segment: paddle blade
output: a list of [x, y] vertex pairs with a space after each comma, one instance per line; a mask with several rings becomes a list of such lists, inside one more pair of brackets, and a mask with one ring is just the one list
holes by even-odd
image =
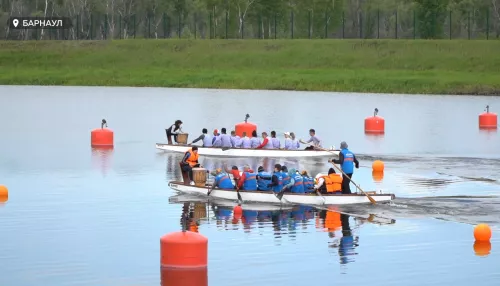
[[242, 201], [242, 198], [240, 193], [239, 192], [238, 190], [237, 193], [238, 200], [241, 204]]
[[277, 198], [281, 201], [282, 198], [284, 194], [284, 191], [281, 191], [277, 194]]
[[366, 194], [366, 195], [372, 204], [376, 204], [376, 201], [370, 196]]
[[223, 146], [222, 151], [225, 151], [231, 149], [230, 147], [224, 147]]

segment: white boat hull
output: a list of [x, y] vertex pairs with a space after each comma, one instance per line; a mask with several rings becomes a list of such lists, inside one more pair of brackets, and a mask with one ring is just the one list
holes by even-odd
[[[335, 195], [330, 195], [326, 194], [321, 196], [314, 194], [301, 194], [285, 193], [280, 201], [273, 192], [255, 191], [240, 191], [241, 199], [245, 202], [250, 202], [276, 204], [292, 204], [315, 205], [334, 205], [357, 204], [361, 204], [370, 203], [368, 197], [363, 194]], [[182, 182], [176, 181], [171, 181], [168, 185], [173, 189], [182, 193], [200, 195], [206, 197], [210, 186], [202, 187], [191, 185], [186, 185]], [[213, 189], [210, 194], [210, 197], [234, 201], [238, 201], [237, 193], [235, 190]], [[377, 202], [385, 202], [393, 200], [396, 197], [392, 194], [374, 194], [370, 196]]]
[[[198, 153], [203, 156], [226, 157], [259, 157], [282, 158], [304, 158], [331, 157], [340, 154], [338, 150], [325, 151], [309, 150], [292, 150], [270, 149], [255, 149], [233, 148], [227, 148], [211, 147], [202, 147], [198, 146]], [[179, 153], [184, 153], [192, 147], [187, 145], [170, 145], [168, 144], [156, 143], [156, 148], [160, 150]]]
[[[207, 201], [214, 204], [215, 206], [224, 207], [229, 207], [233, 208], [239, 204], [235, 201], [232, 201], [214, 198], [213, 199], [212, 194], [207, 198], [205, 193], [205, 197], [194, 195], [183, 194], [174, 196], [169, 199], [170, 202], [181, 203], [207, 203]], [[245, 202], [241, 204], [241, 205], [244, 210], [261, 211], [268, 211], [291, 210], [294, 206], [284, 205], [278, 206], [273, 204]]]

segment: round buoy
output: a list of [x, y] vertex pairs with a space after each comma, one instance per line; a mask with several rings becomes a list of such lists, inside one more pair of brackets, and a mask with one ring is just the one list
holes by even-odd
[[378, 182], [382, 181], [384, 176], [384, 172], [380, 172], [374, 171], [372, 173], [373, 180], [377, 182]]
[[492, 233], [490, 227], [486, 224], [478, 224], [474, 229], [474, 237], [476, 241], [489, 241], [492, 235]]
[[365, 122], [364, 125], [365, 133], [376, 134], [381, 134], [385, 132], [385, 121], [383, 117], [377, 116], [378, 112], [378, 111], [377, 107], [376, 109], [375, 107], [374, 116], [365, 118]]
[[375, 172], [383, 172], [384, 170], [384, 163], [382, 161], [378, 160], [377, 160], [373, 162], [372, 167], [372, 171]]
[[162, 267], [206, 267], [207, 265], [208, 239], [199, 233], [188, 231], [183, 232], [174, 232], [161, 237], [160, 242], [161, 259], [160, 261]]
[[107, 123], [105, 119], [103, 119], [101, 123], [101, 128], [99, 129], [95, 129], [91, 131], [91, 146], [94, 147], [109, 147], [113, 146], [114, 142], [114, 135], [113, 131], [109, 129], [103, 127], [106, 126], [107, 128]]
[[0, 185], [0, 202], [6, 202], [8, 199], [8, 190], [6, 186]]
[[250, 117], [249, 114], [246, 114], [245, 121], [241, 123], [236, 124], [235, 127], [235, 132], [237, 136], [243, 137], [243, 132], [245, 132], [248, 137], [251, 137], [252, 132], [257, 130], [257, 125], [247, 122], [248, 118]]
[[208, 270], [207, 266], [202, 268], [197, 268], [193, 269], [187, 268], [161, 268], [161, 286], [208, 286]]
[[483, 113], [479, 115], [479, 128], [482, 129], [497, 129], [498, 124], [497, 119], [497, 114], [489, 112], [489, 107], [487, 104], [486, 109], [487, 110]]
[[477, 256], [486, 256], [490, 254], [491, 250], [491, 243], [488, 241], [475, 241], [473, 247], [474, 251]]

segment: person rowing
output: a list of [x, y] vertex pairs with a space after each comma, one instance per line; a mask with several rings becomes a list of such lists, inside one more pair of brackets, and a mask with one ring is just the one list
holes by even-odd
[[279, 164], [275, 164], [274, 172], [273, 173], [271, 182], [268, 186], [273, 192], [278, 193], [282, 190], [283, 186], [282, 174], [281, 169], [281, 165]]
[[338, 155], [340, 159], [335, 159], [329, 160], [330, 163], [341, 164], [341, 169], [345, 174], [346, 176], [342, 182], [342, 194], [351, 194], [350, 185], [351, 179], [354, 171], [354, 167], [359, 168], [359, 162], [353, 152], [350, 151], [346, 142], [342, 141], [340, 145], [341, 152]]
[[258, 147], [261, 143], [258, 137], [257, 138], [257, 134], [256, 130], [254, 130], [252, 131], [251, 144], [251, 148], [254, 149]]
[[271, 184], [272, 180], [272, 174], [268, 172], [266, 172], [263, 166], [259, 166], [258, 168], [258, 172], [256, 177], [257, 181], [258, 189], [260, 191], [269, 191], [272, 189], [268, 186]]
[[317, 191], [319, 190], [322, 194], [341, 194], [342, 192], [342, 182], [343, 178], [340, 174], [336, 174], [335, 170], [331, 167], [328, 172], [328, 175], [321, 174], [321, 173], [316, 176], [317, 182], [318, 183], [314, 186], [314, 190]]
[[238, 183], [237, 190], [253, 191], [257, 191], [257, 186], [256, 173], [247, 165], [245, 165], [241, 176]]
[[224, 168], [226, 173], [231, 174], [232, 174], [235, 183], [235, 187], [237, 187], [240, 179], [241, 177], [240, 173], [237, 166], [232, 166], [231, 170], [228, 169], [226, 164], [224, 162]]
[[271, 139], [270, 139], [272, 143], [274, 149], [280, 149], [281, 147], [280, 141], [277, 137], [276, 139], [276, 131], [271, 131]]
[[314, 129], [310, 129], [309, 132], [310, 136], [311, 136], [309, 140], [305, 142], [301, 140], [299, 140], [300, 142], [304, 144], [308, 144], [312, 142], [312, 146], [309, 146], [304, 149], [307, 150], [314, 150], [316, 146], [317, 147], [322, 147], [321, 144], [321, 140], [317, 137]]
[[243, 137], [241, 138], [241, 142], [240, 146], [241, 148], [250, 149], [252, 145], [252, 142], [250, 138], [248, 137], [246, 132], [244, 132], [242, 133]]
[[233, 147], [231, 142], [231, 138], [227, 133], [226, 128], [222, 128], [221, 131], [222, 135], [218, 136], [214, 143], [214, 146], [217, 147], [228, 148]]
[[181, 126], [183, 122], [180, 120], [176, 120], [175, 123], [168, 128], [166, 130], [166, 135], [168, 140], [168, 144], [172, 145], [172, 136], [174, 137], [174, 141], [177, 143], [177, 135], [183, 133], [181, 129]]
[[269, 137], [268, 138], [267, 132], [262, 132], [262, 136], [263, 140], [261, 144], [256, 147], [256, 149], [263, 149], [261, 148], [268, 149], [274, 149], [273, 144]]
[[217, 188], [229, 190], [235, 188], [229, 176], [226, 172], [223, 172], [221, 168], [217, 168], [215, 171], [215, 177], [214, 181], [212, 185], [212, 189]]
[[201, 140], [202, 140], [203, 145], [201, 146], [206, 147], [212, 147], [212, 139], [208, 136], [208, 132], [206, 128], [203, 128], [202, 130], [202, 134], [197, 138], [195, 139], [190, 143], [187, 145], [191, 145]]
[[236, 134], [235, 130], [231, 131], [231, 139], [230, 137], [231, 141], [232, 147], [236, 148], [240, 148], [241, 146], [241, 138], [237, 135]]
[[303, 178], [304, 192], [306, 193], [310, 193], [314, 191], [314, 178], [310, 177], [305, 169], [301, 172], [301, 174]]

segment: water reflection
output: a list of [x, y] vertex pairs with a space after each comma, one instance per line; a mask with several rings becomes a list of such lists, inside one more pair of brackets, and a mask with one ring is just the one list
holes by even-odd
[[92, 147], [91, 150], [91, 156], [92, 166], [101, 170], [103, 177], [107, 177], [106, 176], [112, 164], [112, 159], [114, 151], [113, 147], [102, 146], [100, 147]]
[[374, 215], [359, 215], [341, 212], [337, 208], [332, 206], [327, 209], [319, 209], [309, 206], [279, 206], [260, 204], [243, 204], [241, 213], [235, 212], [234, 208], [238, 203], [229, 201], [208, 199], [186, 195], [177, 195], [170, 198], [170, 203], [183, 203], [180, 225], [182, 229], [199, 232], [199, 228], [206, 224], [215, 223], [218, 230], [229, 231], [242, 231], [249, 234], [266, 235], [272, 235], [277, 245], [281, 245], [285, 238], [289, 243], [300, 239], [301, 234], [310, 234], [316, 232], [325, 233], [328, 238], [327, 244], [329, 252], [337, 256], [341, 265], [354, 262], [357, 254], [356, 249], [359, 245], [358, 229], [366, 222], [380, 224], [392, 224], [396, 222], [391, 219], [379, 219]]

